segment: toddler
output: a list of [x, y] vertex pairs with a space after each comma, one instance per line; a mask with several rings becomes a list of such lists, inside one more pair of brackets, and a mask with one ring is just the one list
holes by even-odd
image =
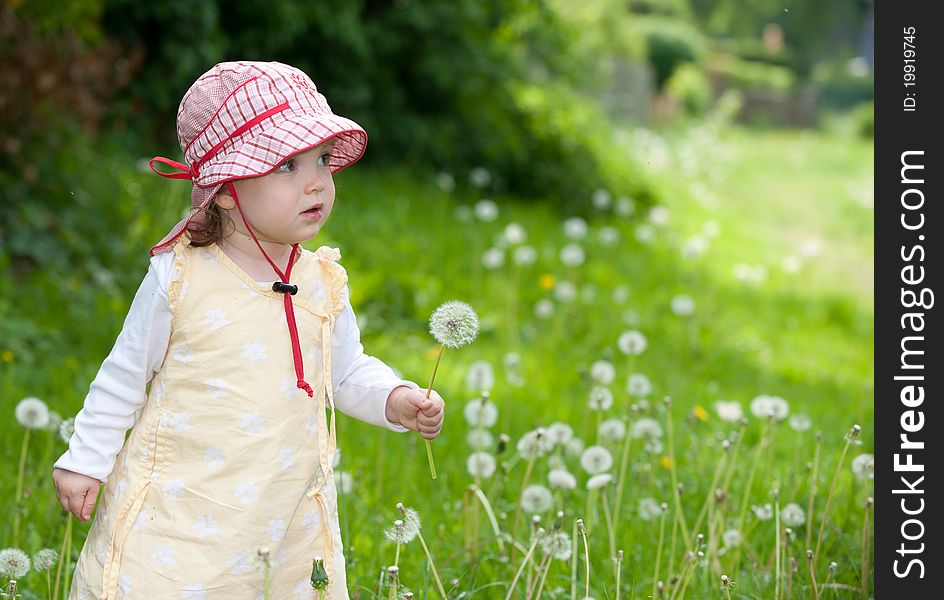
[[60, 504], [82, 522], [90, 519], [101, 483], [106, 485], [76, 566], [70, 600], [169, 598], [251, 600], [264, 597], [259, 549], [268, 548], [271, 599], [314, 597], [310, 579], [314, 557], [322, 557], [328, 577], [327, 598], [348, 598], [333, 472], [336, 460], [335, 406], [350, 416], [395, 431], [416, 430], [429, 440], [438, 436], [444, 417], [443, 398], [399, 377], [382, 361], [364, 354], [338, 249], [323, 246], [313, 253], [298, 245], [317, 236], [332, 210], [335, 196], [332, 174], [360, 159], [368, 137], [358, 123], [334, 114], [307, 74], [276, 62], [228, 62], [215, 65], [193, 84], [180, 103], [176, 129], [186, 164], [157, 156], [150, 167], [165, 177], [192, 180], [192, 211], [152, 248], [150, 264], [112, 351], [103, 363], [78, 414], [68, 451], [57, 461], [52, 475]]

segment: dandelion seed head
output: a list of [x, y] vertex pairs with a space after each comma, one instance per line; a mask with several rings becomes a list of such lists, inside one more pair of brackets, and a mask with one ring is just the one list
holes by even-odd
[[626, 426], [622, 419], [614, 419], [603, 420], [598, 429], [598, 435], [601, 440], [610, 442], [622, 440], [626, 434]]
[[609, 388], [601, 385], [595, 385], [590, 391], [588, 402], [589, 409], [595, 411], [602, 411], [609, 410], [613, 404], [613, 393]]
[[74, 418], [68, 418], [63, 421], [60, 425], [59, 430], [59, 434], [60, 438], [68, 445], [74, 432]]
[[570, 243], [563, 247], [560, 252], [560, 260], [565, 266], [572, 267], [577, 267], [583, 264], [586, 258], [585, 252], [582, 246], [577, 243]]
[[763, 505], [756, 505], [752, 506], [752, 510], [754, 514], [759, 520], [764, 521], [770, 520], [773, 516], [773, 509], [771, 503], [766, 503]]
[[546, 319], [553, 315], [554, 311], [554, 304], [552, 300], [546, 298], [537, 301], [534, 306], [534, 315], [539, 319]]
[[512, 256], [515, 263], [520, 266], [529, 266], [535, 263], [537, 259], [537, 252], [533, 247], [525, 245], [514, 248]]
[[620, 242], [620, 235], [617, 229], [611, 226], [603, 226], [597, 231], [597, 236], [600, 244], [606, 247], [614, 247]]
[[549, 440], [554, 444], [566, 445], [573, 437], [573, 430], [571, 426], [562, 422], [555, 422], [547, 427], [546, 432]]
[[469, 365], [466, 374], [466, 387], [470, 390], [477, 392], [482, 391], [486, 392], [491, 390], [494, 385], [494, 371], [490, 362], [485, 360], [476, 360]]
[[594, 362], [590, 370], [591, 379], [597, 384], [602, 385], [608, 385], [612, 383], [615, 377], [615, 369], [612, 363], [607, 360], [602, 359]]
[[575, 489], [577, 484], [576, 477], [564, 468], [551, 469], [548, 474], [548, 480], [551, 486], [557, 489]]
[[602, 473], [609, 470], [613, 464], [613, 457], [609, 450], [602, 446], [589, 446], [582, 454], [580, 460], [581, 467], [588, 473], [592, 475]]
[[44, 548], [35, 553], [32, 560], [33, 568], [38, 571], [43, 571], [47, 570], [57, 562], [58, 558], [58, 551], [50, 548]]
[[430, 333], [438, 342], [450, 348], [457, 348], [470, 343], [476, 338], [479, 327], [478, 317], [470, 305], [460, 301], [450, 301], [439, 306], [433, 313], [430, 319]]
[[15, 416], [20, 425], [28, 429], [43, 429], [47, 427], [50, 419], [48, 407], [45, 402], [38, 398], [34, 397], [28, 397], [19, 401], [15, 408]]
[[742, 537], [741, 532], [737, 529], [727, 529], [722, 535], [722, 539], [723, 545], [727, 548], [738, 546], [742, 542]]
[[476, 167], [471, 169], [469, 175], [469, 182], [476, 187], [481, 188], [488, 186], [492, 179], [492, 176], [489, 170], [484, 167]]
[[644, 438], [649, 439], [657, 439], [663, 437], [663, 430], [661, 424], [653, 418], [643, 417], [633, 422], [630, 429], [630, 436], [636, 439]]
[[414, 539], [419, 531], [419, 527], [407, 527], [406, 521], [398, 519], [394, 521], [393, 527], [384, 530], [384, 534], [387, 539], [398, 544], [408, 544]]
[[550, 491], [545, 486], [537, 484], [531, 484], [522, 491], [521, 498], [521, 509], [528, 513], [542, 513], [550, 509], [552, 502], [552, 496]]
[[736, 401], [718, 401], [714, 403], [714, 407], [720, 419], [727, 422], [738, 422], [743, 416], [743, 409], [741, 404]]
[[442, 190], [447, 193], [452, 192], [455, 186], [455, 182], [453, 177], [450, 173], [446, 172], [439, 172], [436, 176], [436, 183], [438, 187]]
[[750, 410], [753, 415], [761, 419], [772, 418], [777, 421], [782, 421], [789, 415], [789, 405], [786, 400], [780, 397], [767, 395], [758, 395], [750, 402]]
[[805, 512], [797, 503], [789, 503], [781, 510], [781, 517], [786, 526], [798, 527], [806, 522]]
[[808, 416], [800, 414], [795, 414], [789, 418], [789, 424], [792, 429], [798, 432], [803, 432], [809, 430], [811, 426], [811, 421]]
[[565, 235], [570, 239], [577, 240], [583, 239], [587, 235], [588, 225], [584, 219], [580, 217], [572, 217], [565, 220], [563, 226]]
[[16, 548], [7, 548], [0, 551], [0, 577], [14, 579], [19, 579], [25, 576], [29, 572], [31, 565], [28, 555], [23, 551]]
[[509, 245], [516, 245], [524, 243], [527, 238], [527, 234], [524, 228], [519, 224], [515, 222], [511, 222], [506, 225], [503, 232], [504, 238]]
[[486, 452], [477, 452], [470, 455], [467, 460], [467, 469], [470, 475], [474, 477], [488, 478], [492, 476], [496, 469], [496, 460], [492, 455]]
[[675, 315], [684, 317], [691, 316], [695, 310], [695, 301], [689, 296], [684, 294], [680, 294], [673, 297], [670, 302], [670, 306], [672, 311]]
[[499, 248], [489, 248], [482, 254], [482, 263], [485, 268], [492, 270], [496, 270], [503, 266], [504, 262], [504, 251]]
[[494, 437], [488, 430], [482, 429], [473, 429], [467, 434], [466, 439], [467, 444], [472, 448], [478, 449], [491, 448], [494, 442]]
[[[628, 394], [637, 397], [643, 397], [649, 395], [652, 391], [652, 386], [650, 380], [646, 375], [639, 373], [634, 373], [628, 377], [626, 389]], [[639, 403], [640, 408], [644, 408], [642, 399]]]
[[523, 435], [519, 440], [516, 447], [519, 453], [526, 458], [538, 457], [542, 456], [552, 449], [553, 443], [548, 437], [543, 428], [539, 428]]
[[474, 205], [473, 210], [475, 217], [484, 222], [491, 222], [495, 221], [498, 215], [498, 207], [491, 199], [482, 199]]
[[585, 447], [584, 443], [581, 439], [577, 438], [573, 438], [566, 443], [565, 448], [565, 452], [570, 456], [579, 456], [583, 451]]
[[638, 511], [641, 518], [646, 521], [651, 521], [657, 518], [661, 515], [661, 508], [658, 502], [651, 498], [644, 498], [639, 501]]
[[871, 454], [860, 454], [853, 459], [851, 466], [853, 472], [858, 480], [874, 479], [874, 456]]
[[586, 486], [588, 490], [594, 490], [599, 489], [609, 484], [613, 478], [611, 474], [607, 473], [602, 473], [593, 476], [587, 481]]
[[570, 560], [572, 553], [572, 548], [570, 536], [566, 532], [558, 531], [545, 536], [541, 543], [543, 553], [555, 560], [566, 561]]
[[612, 197], [609, 191], [603, 188], [598, 188], [592, 193], [591, 198], [592, 205], [599, 210], [605, 210], [611, 207]]
[[644, 334], [636, 330], [627, 330], [620, 335], [617, 341], [617, 345], [620, 351], [627, 355], [640, 355], [647, 347], [647, 340]]
[[555, 284], [553, 293], [555, 298], [562, 303], [570, 303], [577, 297], [577, 288], [571, 281], [561, 281]]
[[485, 400], [480, 398], [476, 398], [466, 403], [463, 410], [463, 415], [467, 423], [473, 427], [492, 427], [497, 422], [498, 414], [497, 406], [489, 400]]

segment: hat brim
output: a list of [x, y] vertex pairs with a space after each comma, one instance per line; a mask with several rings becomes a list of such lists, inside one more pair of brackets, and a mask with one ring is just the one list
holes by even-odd
[[228, 149], [223, 149], [200, 167], [200, 173], [194, 181], [191, 195], [193, 210], [149, 251], [152, 256], [168, 251], [184, 230], [205, 227], [204, 210], [223, 185], [230, 181], [267, 175], [292, 156], [318, 146], [328, 140], [335, 140], [329, 161], [332, 175], [360, 159], [365, 150], [368, 138], [365, 130], [353, 120], [333, 114], [313, 115], [309, 113], [289, 112], [281, 114], [277, 123], [263, 123], [259, 133]]

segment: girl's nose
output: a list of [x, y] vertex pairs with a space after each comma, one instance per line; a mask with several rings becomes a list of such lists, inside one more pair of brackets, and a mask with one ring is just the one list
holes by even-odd
[[323, 170], [315, 168], [309, 177], [309, 180], [306, 186], [306, 192], [309, 193], [321, 192], [325, 189], [326, 183], [324, 179], [325, 175], [321, 171]]

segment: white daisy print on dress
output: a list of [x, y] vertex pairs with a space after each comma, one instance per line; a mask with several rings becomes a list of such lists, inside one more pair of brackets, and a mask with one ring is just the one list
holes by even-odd
[[309, 433], [309, 437], [312, 437], [316, 434], [318, 426], [317, 422], [317, 418], [315, 414], [310, 414], [307, 419], [306, 428]]
[[114, 497], [117, 498], [121, 497], [122, 494], [126, 488], [127, 484], [126, 479], [122, 478], [116, 484], [114, 490]]
[[186, 364], [190, 364], [194, 359], [193, 349], [188, 345], [182, 344], [177, 346], [176, 346], [173, 352], [172, 357], [179, 362]]
[[280, 388], [280, 391], [284, 400], [289, 401], [295, 399], [302, 399], [306, 397], [305, 392], [297, 387], [297, 380], [287, 378], [282, 380]]
[[287, 561], [287, 554], [285, 548], [282, 548], [274, 560], [272, 566], [276, 568], [286, 563]]
[[314, 588], [312, 586], [310, 581], [306, 579], [302, 579], [295, 585], [294, 590], [296, 600], [311, 600], [315, 598]]
[[234, 575], [238, 575], [250, 571], [250, 558], [248, 552], [244, 551], [231, 555], [229, 558], [226, 567], [229, 572]]
[[217, 468], [222, 466], [225, 461], [222, 452], [219, 448], [212, 447], [206, 449], [204, 453], [204, 460], [206, 461], [208, 468]]
[[218, 263], [219, 261], [218, 257], [208, 250], [203, 250], [197, 254], [204, 260], [210, 263]]
[[215, 331], [230, 323], [227, 312], [221, 307], [218, 307], [213, 309], [208, 310], [204, 319], [204, 323], [214, 331]]
[[256, 340], [247, 344], [243, 347], [242, 356], [248, 359], [251, 365], [267, 358], [267, 351], [265, 345], [260, 340]]
[[164, 484], [163, 489], [164, 493], [171, 499], [179, 499], [183, 494], [184, 489], [181, 479], [173, 479]]
[[247, 433], [254, 434], [262, 432], [264, 425], [262, 414], [257, 413], [246, 413], [242, 415], [241, 422], [241, 428], [245, 430]]
[[245, 505], [257, 501], [259, 498], [258, 490], [254, 482], [250, 481], [238, 484], [234, 493], [237, 499], [239, 499], [241, 503]]
[[152, 557], [156, 564], [160, 566], [167, 566], [175, 563], [174, 550], [172, 546], [168, 545], [163, 545], [153, 548]]
[[118, 580], [118, 597], [123, 600], [131, 594], [132, 588], [132, 582], [131, 578], [127, 575], [121, 575]]
[[181, 590], [181, 600], [206, 600], [206, 590], [202, 584], [189, 584]]
[[175, 412], [171, 418], [170, 421], [174, 428], [175, 433], [180, 433], [188, 430], [191, 428], [189, 414], [182, 412]]
[[294, 455], [292, 449], [287, 447], [280, 450], [276, 459], [282, 470], [286, 470], [294, 464]]
[[209, 393], [210, 391], [212, 399], [218, 399], [227, 397], [229, 394], [228, 385], [224, 379], [220, 378], [212, 378], [205, 381], [205, 384]]
[[278, 519], [269, 521], [267, 528], [267, 533], [270, 535], [273, 542], [281, 541], [284, 537], [286, 532], [286, 525], [284, 520]]
[[206, 539], [209, 535], [217, 534], [219, 530], [217, 520], [211, 515], [207, 514], [199, 517], [196, 522], [195, 526], [199, 535], [202, 539]]
[[141, 510], [137, 516], [133, 525], [132, 530], [136, 531], [146, 526], [148, 521], [150, 517], [150, 513], [145, 510]]
[[304, 514], [302, 524], [305, 529], [308, 533], [312, 533], [316, 531], [319, 521], [317, 512], [313, 510], [309, 510]]

